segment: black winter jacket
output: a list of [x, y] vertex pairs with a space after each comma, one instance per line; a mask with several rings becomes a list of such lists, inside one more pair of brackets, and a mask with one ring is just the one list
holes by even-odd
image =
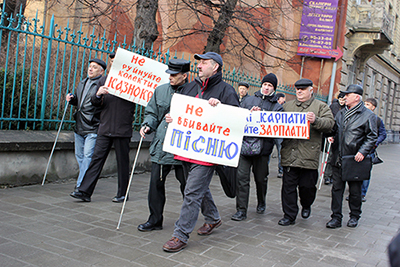
[[211, 98], [216, 98], [224, 104], [235, 106], [239, 107], [239, 102], [238, 97], [233, 87], [222, 80], [222, 72], [218, 72], [210, 77], [204, 83], [197, 77], [191, 82], [184, 87], [181, 94], [196, 97], [201, 89], [202, 94], [200, 98], [207, 100]]
[[134, 118], [136, 104], [135, 103], [118, 97], [110, 94], [102, 95], [101, 97], [97, 97], [95, 93], [91, 100], [93, 105], [101, 108], [100, 121], [98, 132], [98, 135], [101, 135], [111, 137], [132, 137], [132, 125]]
[[[283, 107], [277, 102], [278, 98], [276, 97], [275, 92], [272, 96], [268, 96], [264, 95], [259, 91], [258, 91], [256, 92], [255, 92], [254, 96], [250, 96], [245, 99], [241, 102], [241, 108], [245, 108], [250, 110], [253, 106], [257, 106], [261, 108], [262, 111], [283, 111]], [[274, 139], [272, 138], [264, 138], [266, 137], [260, 139], [262, 139], [262, 147], [261, 154], [262, 156], [269, 155], [271, 154], [273, 149], [274, 143]]]
[[356, 155], [358, 151], [365, 156], [370, 154], [376, 143], [378, 136], [376, 117], [375, 114], [363, 105], [362, 105], [357, 109], [356, 113], [351, 116], [345, 124], [344, 117], [346, 109], [342, 109], [336, 116], [333, 130], [334, 138], [334, 143], [337, 143], [337, 148], [332, 150], [332, 163], [339, 166], [341, 156], [350, 155]]
[[94, 106], [91, 102], [91, 97], [96, 94], [99, 87], [103, 85], [105, 81], [100, 75], [99, 77], [95, 78], [93, 83], [89, 89], [82, 102], [82, 96], [86, 83], [91, 79], [87, 78], [83, 79], [78, 85], [75, 92], [74, 97], [70, 100], [69, 104], [76, 106], [76, 110], [74, 114], [74, 118], [76, 122], [75, 127], [75, 132], [80, 135], [85, 135], [91, 133], [97, 133], [99, 125], [100, 113], [100, 109]]

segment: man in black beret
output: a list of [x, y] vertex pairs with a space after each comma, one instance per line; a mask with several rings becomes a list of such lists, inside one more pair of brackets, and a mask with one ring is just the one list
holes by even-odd
[[106, 68], [106, 63], [100, 59], [94, 58], [89, 61], [87, 77], [80, 82], [77, 87], [74, 94], [70, 93], [66, 96], [66, 100], [72, 105], [76, 106], [76, 110], [74, 114], [74, 118], [76, 122], [75, 127], [75, 154], [79, 168], [79, 175], [78, 175], [76, 187], [79, 187], [92, 158], [97, 136], [97, 133], [99, 125], [100, 113], [99, 109], [92, 105], [91, 98], [97, 91], [98, 87], [104, 84], [105, 80], [101, 79], [102, 78]]
[[168, 124], [165, 120], [165, 115], [169, 113], [171, 100], [174, 93], [179, 93], [188, 81], [188, 73], [190, 69], [190, 62], [182, 59], [171, 59], [168, 64], [168, 68], [165, 73], [170, 74], [170, 83], [164, 84], [157, 87], [145, 110], [145, 115], [140, 132], [141, 136], [145, 139], [145, 135], [150, 133], [155, 132], [150, 148], [151, 161], [152, 163], [149, 189], [148, 194], [148, 202], [150, 213], [148, 221], [138, 226], [138, 230], [143, 231], [161, 230], [163, 222], [163, 211], [166, 199], [165, 192], [165, 179], [174, 166], [176, 179], [180, 182], [180, 189], [183, 197], [186, 182], [184, 177], [182, 165], [181, 161], [175, 160], [173, 154], [164, 152], [162, 148]]
[[281, 195], [282, 209], [284, 213], [284, 217], [278, 222], [279, 225], [286, 226], [294, 224], [299, 210], [297, 203], [299, 195], [302, 208], [301, 215], [304, 219], [310, 218], [311, 210], [311, 206], [315, 199], [317, 190], [316, 185], [318, 177], [319, 158], [322, 134], [324, 132], [330, 132], [334, 124], [334, 119], [332, 113], [327, 104], [316, 99], [313, 95], [313, 82], [308, 79], [300, 79], [295, 83], [296, 91], [296, 99], [288, 102], [283, 105], [284, 110], [288, 112], [307, 112], [306, 118], [310, 124], [310, 130], [309, 139], [293, 139], [285, 138], [282, 143], [281, 154], [281, 163], [283, 167], [283, 177]]
[[[342, 180], [342, 156], [353, 155], [355, 161], [360, 162], [374, 149], [378, 136], [376, 116], [372, 111], [365, 107], [362, 100], [363, 90], [361, 86], [353, 84], [347, 87], [346, 91], [342, 91], [345, 95], [346, 107], [338, 112], [335, 118], [335, 124], [332, 134], [334, 138], [330, 137], [329, 141], [334, 144], [332, 147], [332, 175], [333, 181], [332, 186], [331, 219], [326, 225], [327, 228], [339, 228], [342, 224], [342, 208], [343, 196], [346, 185], [346, 179]], [[347, 224], [348, 227], [356, 227], [361, 214], [362, 196], [362, 185], [363, 181], [348, 181], [349, 191], [349, 198], [350, 218]]]

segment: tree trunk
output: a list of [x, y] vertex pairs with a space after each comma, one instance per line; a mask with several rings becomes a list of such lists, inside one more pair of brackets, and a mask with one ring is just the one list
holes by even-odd
[[133, 37], [137, 48], [143, 48], [143, 43], [146, 50], [150, 49], [152, 44], [157, 38], [159, 34], [158, 29], [157, 31], [156, 15], [158, 7], [158, 0], [138, 0], [137, 5], [136, 16], [134, 26], [134, 32]]
[[236, 5], [239, 0], [226, 0], [226, 2], [221, 8], [220, 14], [217, 21], [214, 26], [213, 29], [207, 39], [207, 43], [204, 52], [212, 51], [220, 54], [220, 47], [222, 43], [225, 36], [226, 31], [233, 16]]

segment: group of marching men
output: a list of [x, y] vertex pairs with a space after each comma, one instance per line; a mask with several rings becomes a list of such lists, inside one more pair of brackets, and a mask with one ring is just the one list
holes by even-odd
[[[232, 86], [222, 80], [223, 61], [221, 56], [213, 51], [202, 54], [195, 54], [194, 58], [198, 61], [198, 76], [191, 82], [187, 82], [191, 62], [181, 59], [171, 59], [168, 64], [169, 83], [157, 87], [145, 110], [145, 115], [140, 132], [141, 136], [154, 132], [154, 136], [150, 147], [151, 163], [152, 161], [148, 199], [150, 215], [146, 222], [138, 226], [138, 230], [143, 231], [161, 230], [163, 226], [163, 212], [166, 199], [165, 192], [165, 179], [173, 168], [179, 182], [183, 200], [179, 218], [176, 222], [172, 238], [163, 245], [163, 251], [176, 252], [186, 247], [190, 234], [194, 229], [200, 209], [206, 221], [196, 232], [200, 235], [209, 235], [222, 224], [220, 215], [212, 197], [209, 186], [217, 165], [197, 159], [191, 159], [165, 152], [162, 148], [168, 124], [174, 120], [169, 113], [172, 95], [176, 93], [207, 100], [212, 107], [221, 104], [236, 106], [254, 111], [307, 112], [306, 117], [310, 124], [309, 139], [286, 139], [261, 138], [261, 151], [256, 155], [240, 155], [237, 171], [236, 212], [230, 219], [237, 221], [246, 220], [249, 200], [250, 171], [254, 175], [258, 204], [255, 212], [262, 214], [266, 209], [266, 198], [269, 169], [268, 164], [275, 143], [279, 144], [281, 158], [278, 177], [282, 178], [281, 200], [284, 217], [277, 223], [283, 226], [294, 225], [299, 209], [297, 202], [299, 196], [301, 207], [301, 216], [305, 219], [309, 218], [317, 190], [316, 186], [318, 178], [319, 157], [321, 150], [321, 135], [330, 136], [329, 140], [332, 144], [330, 159], [332, 182], [331, 220], [325, 226], [329, 228], [337, 228], [342, 226], [342, 205], [346, 182], [342, 180], [341, 159], [343, 155], [353, 155], [355, 161], [360, 162], [368, 155], [372, 153], [379, 143], [378, 131], [381, 121], [367, 106], [371, 101], [364, 103], [362, 99], [363, 91], [362, 87], [354, 84], [341, 91], [345, 103], [334, 117], [328, 105], [316, 99], [313, 94], [313, 82], [308, 79], [300, 79], [295, 83], [296, 98], [287, 102], [281, 101], [282, 95], [276, 94], [278, 80], [275, 74], [269, 73], [263, 77], [261, 88], [250, 97], [247, 93], [249, 86], [246, 82], [239, 83], [238, 94]], [[76, 106], [75, 151], [80, 170], [75, 190], [69, 196], [89, 202], [111, 147], [115, 147], [118, 171], [118, 191], [112, 202], [124, 203], [129, 180], [129, 143], [132, 136], [132, 123], [134, 118], [135, 104], [110, 94], [105, 85], [107, 64], [102, 60], [96, 58], [89, 60], [88, 76], [78, 84], [74, 94], [68, 94], [66, 99], [71, 104]], [[350, 216], [347, 227], [356, 227], [361, 214], [362, 194], [362, 181], [348, 181]], [[111, 54], [111, 62], [116, 54]]]

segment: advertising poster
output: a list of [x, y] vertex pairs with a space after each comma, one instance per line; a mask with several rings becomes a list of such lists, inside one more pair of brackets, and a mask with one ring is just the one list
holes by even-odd
[[334, 55], [332, 49], [334, 38], [336, 19], [338, 0], [323, 0], [319, 1], [309, 0], [305, 0], [303, 6], [302, 18], [299, 39], [297, 55], [310, 56], [325, 58], [330, 58]]

